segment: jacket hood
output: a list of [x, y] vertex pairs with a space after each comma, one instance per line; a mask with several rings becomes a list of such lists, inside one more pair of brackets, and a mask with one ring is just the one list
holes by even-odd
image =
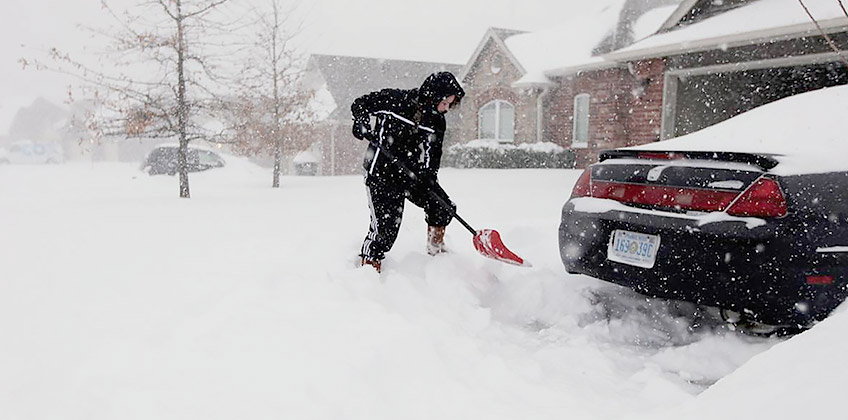
[[456, 95], [456, 103], [458, 104], [464, 96], [465, 92], [460, 85], [453, 74], [449, 72], [439, 72], [429, 75], [419, 89], [419, 102], [424, 109], [431, 110], [435, 110], [437, 104], [445, 98], [452, 95]]

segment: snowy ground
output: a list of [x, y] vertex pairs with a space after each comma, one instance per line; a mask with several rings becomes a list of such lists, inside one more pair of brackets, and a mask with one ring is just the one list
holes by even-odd
[[[823, 328], [844, 332], [848, 323], [838, 316], [767, 352], [780, 340], [748, 337], [705, 322], [700, 325], [665, 303], [645, 300], [590, 278], [565, 274], [558, 257], [556, 232], [560, 210], [579, 172], [564, 170], [443, 170], [443, 185], [473, 226], [499, 229], [507, 246], [535, 264], [533, 268], [518, 268], [488, 260], [474, 253], [470, 235], [456, 223], [448, 228], [449, 254], [432, 258], [423, 253], [425, 226], [420, 209], [408, 207], [398, 241], [379, 276], [368, 268], [354, 268], [355, 257], [369, 221], [360, 177], [289, 177], [278, 191], [270, 188], [270, 172], [233, 160], [227, 168], [192, 175], [192, 200], [179, 200], [174, 177], [150, 177], [125, 164], [70, 164], [54, 166], [0, 166], [0, 405], [3, 419], [535, 419], [702, 418], [713, 418], [724, 409], [752, 406], [738, 395], [756, 387], [762, 372], [772, 372], [758, 384], [780, 399], [779, 384], [791, 375], [773, 367], [795, 359], [794, 369], [805, 371], [798, 354], [816, 355], [804, 343], [830, 342]], [[833, 357], [835, 375], [846, 375], [844, 338], [818, 358]], [[822, 381], [811, 377], [835, 394], [844, 380]]]

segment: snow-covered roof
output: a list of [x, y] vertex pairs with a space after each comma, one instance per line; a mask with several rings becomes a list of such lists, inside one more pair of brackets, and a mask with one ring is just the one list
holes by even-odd
[[314, 91], [314, 95], [309, 102], [309, 108], [314, 114], [316, 120], [324, 120], [330, 116], [331, 114], [338, 106], [332, 94], [329, 90], [326, 82]]
[[603, 61], [593, 55], [593, 51], [617, 25], [625, 0], [599, 1], [595, 10], [586, 14], [572, 16], [561, 24], [551, 28], [530, 33], [511, 36], [505, 40], [505, 44], [524, 68], [526, 72], [523, 77], [514, 83], [515, 87], [537, 84], [551, 84], [550, 79], [545, 75], [547, 71]]
[[418, 88], [427, 76], [436, 71], [449, 71], [457, 74], [462, 67], [445, 63], [424, 62], [358, 57], [323, 55], [315, 54], [310, 57], [311, 66], [320, 73], [322, 85], [316, 86], [316, 101], [313, 105], [320, 111], [323, 106], [323, 113], [328, 113], [331, 119], [350, 120], [350, 105], [354, 99], [364, 94], [386, 88]]
[[828, 88], [793, 96], [761, 106], [715, 125], [678, 138], [632, 147], [642, 150], [729, 152], [773, 154], [780, 164], [771, 171], [783, 175], [848, 171], [848, 144], [845, 140], [844, 118], [845, 106], [848, 102], [848, 85]]
[[[720, 14], [672, 31], [655, 35], [633, 45], [603, 56], [611, 60], [621, 60], [654, 57], [707, 50], [777, 38], [790, 38], [805, 34], [817, 34], [818, 30], [797, 1], [785, 0], [759, 0], [746, 5]], [[815, 0], [804, 2], [823, 29], [828, 30], [848, 30], [848, 20], [838, 2], [834, 1]]]
[[294, 163], [315, 163], [320, 161], [320, 160], [313, 151], [309, 150], [305, 150], [298, 153], [293, 160]]
[[656, 33], [677, 9], [680, 6], [668, 5], [650, 10], [641, 16], [634, 22], [632, 27], [633, 39], [638, 42]]
[[[573, 16], [557, 26], [548, 29], [525, 34], [515, 35], [506, 39], [505, 44], [525, 69], [525, 75], [513, 84], [516, 87], [551, 84], [550, 78], [575, 73], [579, 71], [592, 70], [618, 66], [615, 60], [606, 60], [597, 53], [604, 43], [611, 43], [612, 48], [618, 43], [644, 38], [656, 32], [678, 7], [673, 4], [663, 6], [661, 2], [647, 3], [636, 6], [626, 0], [605, 0], [596, 2], [593, 10], [587, 13]], [[617, 33], [622, 27], [629, 27], [630, 33]]]

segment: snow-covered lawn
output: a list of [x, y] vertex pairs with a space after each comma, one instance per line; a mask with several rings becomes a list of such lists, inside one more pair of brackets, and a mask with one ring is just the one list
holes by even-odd
[[[424, 253], [425, 224], [420, 209], [408, 206], [399, 238], [379, 276], [369, 268], [355, 268], [356, 254], [369, 222], [364, 191], [360, 177], [286, 177], [280, 190], [270, 189], [270, 172], [234, 159], [227, 168], [192, 175], [192, 200], [178, 200], [176, 179], [143, 175], [132, 164], [69, 164], [53, 166], [0, 166], [0, 419], [561, 419], [654, 418], [687, 409], [687, 419], [751, 404], [742, 389], [762, 387], [772, 394], [752, 394], [760, 404], [786, 397], [774, 389], [791, 374], [769, 367], [800, 358], [821, 357], [804, 346], [806, 340], [826, 348], [827, 332], [847, 324], [839, 315], [768, 352], [779, 340], [743, 336], [719, 326], [695, 326], [666, 303], [645, 300], [594, 279], [564, 273], [556, 242], [560, 208], [580, 172], [565, 170], [443, 170], [443, 183], [464, 216], [474, 227], [499, 229], [507, 246], [533, 263], [533, 268], [513, 267], [483, 258], [473, 251], [470, 235], [457, 222], [449, 227], [447, 241], [452, 253], [431, 258]], [[834, 375], [846, 375], [843, 337], [830, 363], [838, 365]], [[761, 353], [747, 365], [701, 395], [705, 389]], [[841, 392], [840, 381], [825, 382], [831, 393]], [[807, 376], [803, 384], [787, 384], [786, 392], [816, 381]], [[773, 373], [756, 382], [760, 372]]]

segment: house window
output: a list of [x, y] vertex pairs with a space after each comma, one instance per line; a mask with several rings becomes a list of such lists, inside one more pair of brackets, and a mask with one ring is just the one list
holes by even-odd
[[574, 101], [573, 124], [573, 134], [572, 147], [579, 148], [584, 148], [588, 147], [589, 133], [589, 115], [590, 95], [584, 93], [575, 96]]
[[479, 139], [493, 139], [502, 142], [513, 142], [514, 138], [515, 111], [513, 105], [505, 101], [499, 100], [495, 100], [484, 105], [479, 111], [478, 117], [479, 135]]

